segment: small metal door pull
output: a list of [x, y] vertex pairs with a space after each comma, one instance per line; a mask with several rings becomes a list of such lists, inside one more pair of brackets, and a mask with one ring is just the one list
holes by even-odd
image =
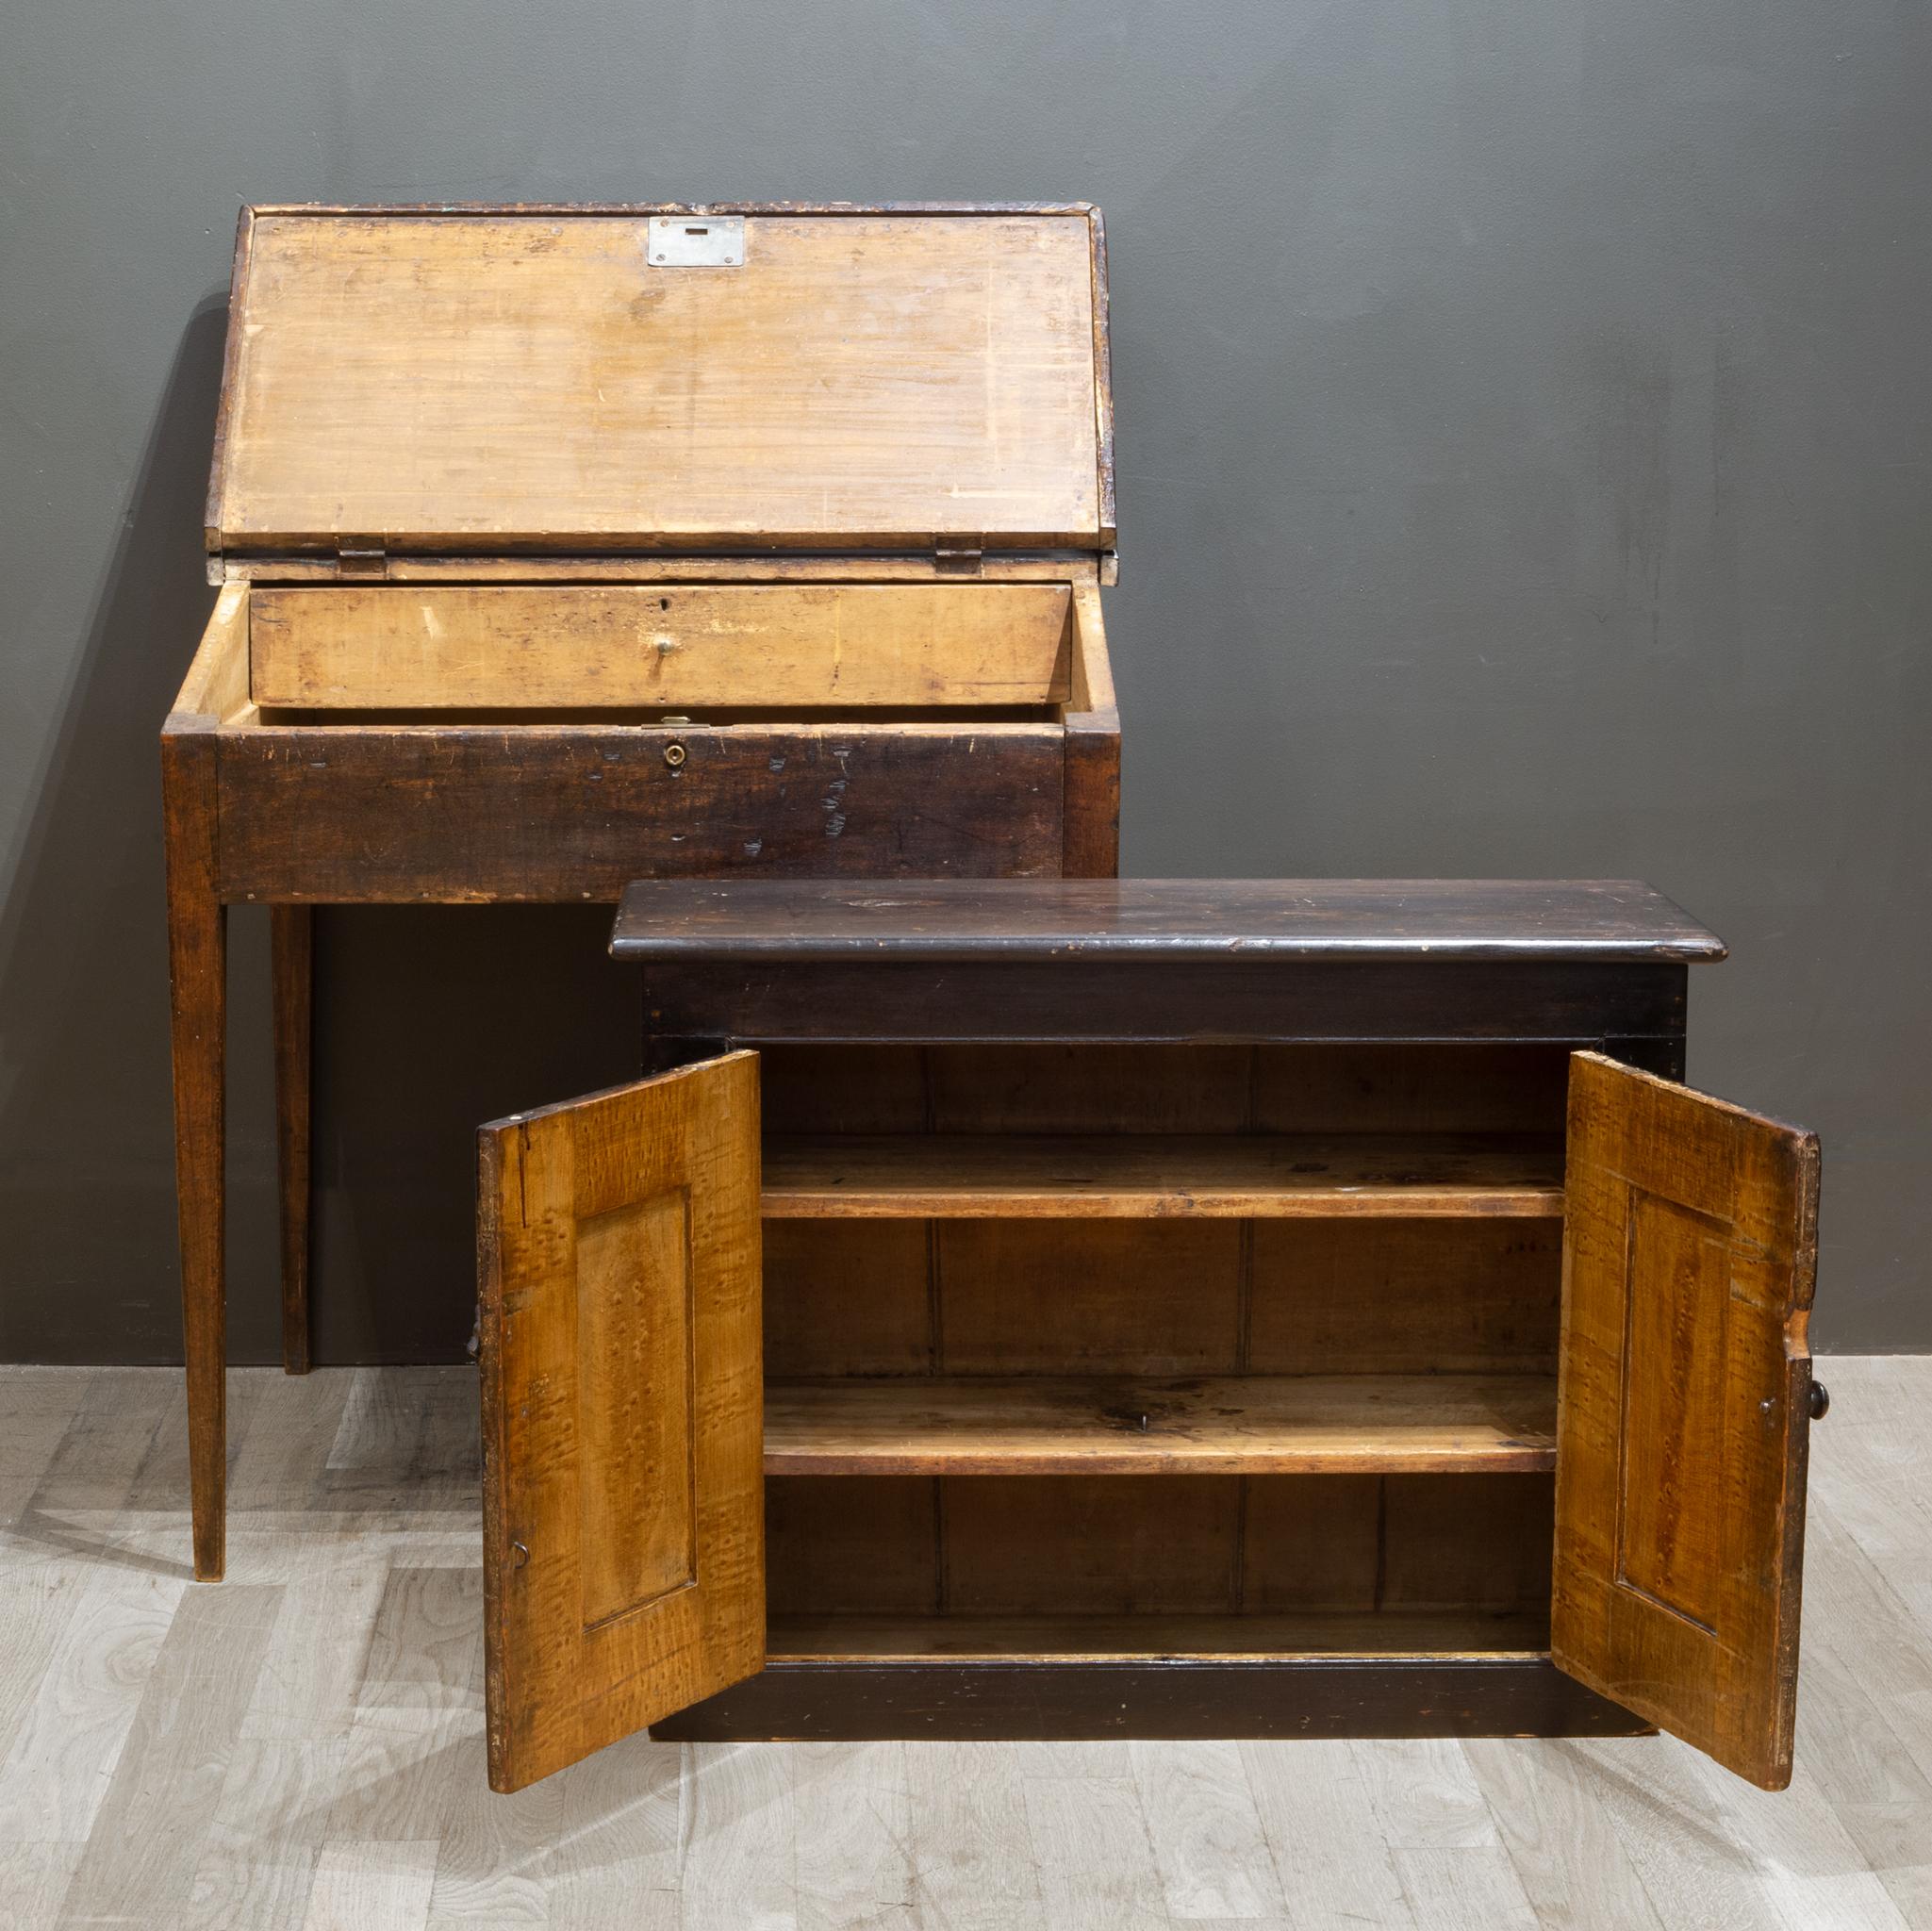
[[1825, 1384], [1814, 1380], [1810, 1383], [1808, 1400], [1808, 1413], [1811, 1420], [1822, 1420], [1828, 1413], [1830, 1406], [1830, 1395]]

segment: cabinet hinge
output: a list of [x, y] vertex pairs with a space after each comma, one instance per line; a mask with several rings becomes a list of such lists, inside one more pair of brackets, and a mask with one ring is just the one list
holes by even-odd
[[387, 551], [380, 546], [339, 546], [337, 556], [339, 577], [384, 579], [387, 574]]
[[934, 568], [940, 573], [976, 576], [981, 573], [983, 553], [982, 545], [958, 543], [951, 545], [936, 545], [934, 552]]

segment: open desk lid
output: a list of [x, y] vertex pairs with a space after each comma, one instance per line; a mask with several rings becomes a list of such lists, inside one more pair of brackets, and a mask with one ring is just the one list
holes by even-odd
[[241, 216], [207, 520], [207, 548], [221, 556], [791, 552], [1108, 551], [1115, 545], [1104, 252], [1099, 214], [1083, 205], [935, 207], [720, 204], [711, 207], [253, 207]]

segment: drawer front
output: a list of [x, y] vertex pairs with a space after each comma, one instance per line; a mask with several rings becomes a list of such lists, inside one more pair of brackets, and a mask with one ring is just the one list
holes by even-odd
[[259, 707], [302, 710], [629, 708], [665, 710], [1047, 705], [1068, 696], [1070, 586], [1064, 583], [612, 585], [570, 587], [509, 585], [256, 587], [250, 604], [250, 696]]
[[632, 878], [771, 873], [845, 878], [1056, 875], [1063, 860], [1063, 732], [1055, 724], [976, 726], [761, 726], [595, 729], [242, 728], [220, 734], [220, 892], [224, 899], [376, 902], [579, 899], [614, 903]]

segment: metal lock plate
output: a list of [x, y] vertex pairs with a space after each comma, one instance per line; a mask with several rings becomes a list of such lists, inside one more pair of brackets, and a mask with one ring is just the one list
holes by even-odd
[[745, 258], [745, 224], [743, 216], [683, 216], [653, 217], [650, 219], [647, 250], [649, 263], [654, 267], [705, 266], [741, 266]]

